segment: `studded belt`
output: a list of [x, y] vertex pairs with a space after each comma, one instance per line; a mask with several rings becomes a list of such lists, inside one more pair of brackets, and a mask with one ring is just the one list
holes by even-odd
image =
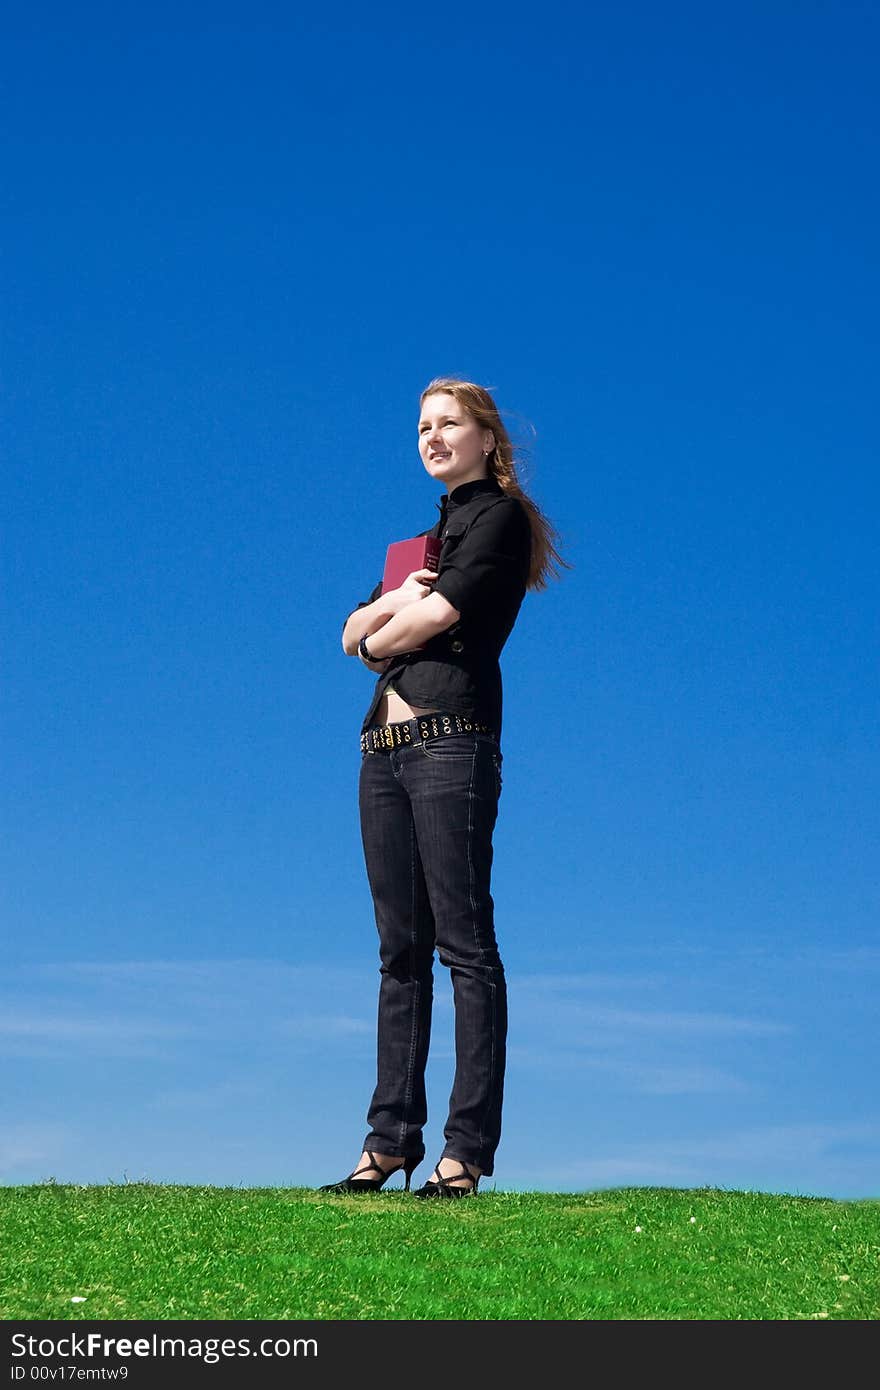
[[468, 733], [481, 733], [494, 736], [494, 731], [489, 725], [460, 714], [437, 711], [424, 716], [414, 717], [406, 721], [371, 727], [360, 735], [361, 752], [386, 752], [395, 748], [412, 744], [432, 736]]

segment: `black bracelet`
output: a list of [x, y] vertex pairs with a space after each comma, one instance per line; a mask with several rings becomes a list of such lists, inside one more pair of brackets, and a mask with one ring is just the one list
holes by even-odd
[[360, 640], [358, 647], [358, 653], [364, 660], [375, 663], [385, 660], [387, 658], [377, 658], [372, 655], [366, 645], [366, 634]]

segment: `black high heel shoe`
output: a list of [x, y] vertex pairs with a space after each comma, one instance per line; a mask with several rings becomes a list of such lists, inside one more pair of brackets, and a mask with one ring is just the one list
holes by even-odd
[[[437, 1181], [429, 1180], [412, 1195], [417, 1198], [459, 1198], [476, 1194], [480, 1175], [474, 1176], [466, 1165], [462, 1163], [460, 1172], [450, 1174], [445, 1179], [439, 1175], [439, 1168], [434, 1170], [437, 1175]], [[467, 1187], [453, 1184], [450, 1179], [464, 1177], [469, 1179], [471, 1185]]]
[[[388, 1170], [384, 1169], [375, 1161], [376, 1153], [365, 1149], [372, 1162], [356, 1170], [347, 1177], [337, 1182], [322, 1186], [317, 1190], [331, 1193], [378, 1192], [392, 1174], [403, 1170], [405, 1177], [405, 1190], [409, 1191], [412, 1172], [423, 1160], [424, 1155], [418, 1156], [408, 1156], [402, 1159], [400, 1163]], [[379, 1179], [360, 1178], [359, 1174], [374, 1171], [381, 1175]]]

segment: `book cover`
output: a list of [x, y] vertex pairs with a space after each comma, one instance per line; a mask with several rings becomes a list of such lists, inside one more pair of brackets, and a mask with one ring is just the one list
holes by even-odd
[[438, 569], [442, 543], [440, 539], [426, 535], [420, 535], [415, 537], [391, 543], [387, 549], [381, 592], [385, 593], [400, 586], [411, 572], [421, 569], [430, 569], [434, 571]]
[[[438, 570], [442, 541], [438, 538], [427, 535], [420, 535], [415, 537], [391, 543], [387, 549], [382, 585], [382, 593], [399, 587], [411, 572], [422, 569]], [[422, 650], [426, 644], [422, 643], [412, 650]]]

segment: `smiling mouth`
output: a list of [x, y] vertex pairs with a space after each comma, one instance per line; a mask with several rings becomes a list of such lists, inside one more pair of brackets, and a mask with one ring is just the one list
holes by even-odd
[[431, 457], [432, 461], [438, 461], [450, 457], [450, 453], [445, 453], [443, 454], [433, 454]]

